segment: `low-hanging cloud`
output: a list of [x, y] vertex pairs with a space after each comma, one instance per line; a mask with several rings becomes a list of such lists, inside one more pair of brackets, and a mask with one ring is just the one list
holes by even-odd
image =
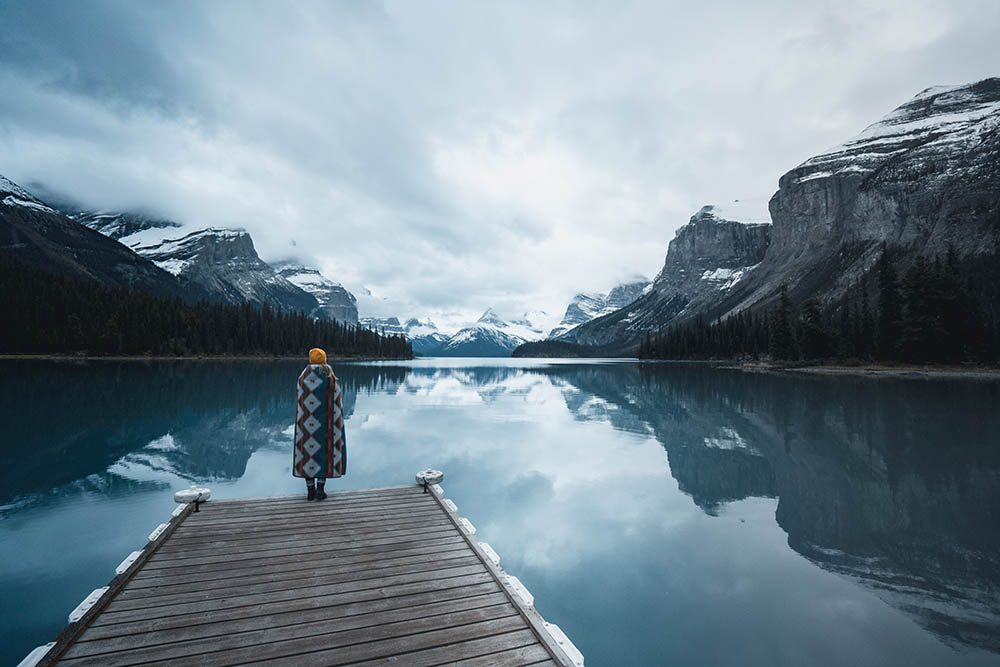
[[656, 274], [673, 232], [703, 204], [750, 198], [765, 203], [782, 172], [858, 131], [923, 88], [998, 75], [1000, 6], [991, 0], [807, 3], [779, 0], [767, 3], [722, 2], [684, 3], [240, 2], [0, 2], [0, 173], [23, 183], [38, 183], [97, 209], [143, 209], [190, 224], [243, 226], [252, 233], [261, 256], [271, 261], [297, 255], [362, 295], [362, 315], [435, 316], [453, 323], [492, 306], [509, 315], [539, 309], [559, 312], [577, 291], [602, 291], [633, 273]]

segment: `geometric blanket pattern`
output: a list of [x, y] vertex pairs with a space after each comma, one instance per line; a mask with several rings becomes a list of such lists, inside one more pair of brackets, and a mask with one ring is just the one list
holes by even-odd
[[341, 389], [336, 377], [327, 376], [322, 365], [309, 364], [300, 374], [297, 384], [297, 396], [292, 469], [293, 476], [320, 479], [340, 477], [346, 473], [347, 454], [342, 411]]

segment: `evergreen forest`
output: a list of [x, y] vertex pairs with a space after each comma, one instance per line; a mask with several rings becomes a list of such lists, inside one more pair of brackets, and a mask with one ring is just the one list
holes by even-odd
[[901, 275], [885, 246], [873, 274], [873, 285], [863, 284], [838, 303], [826, 308], [813, 298], [795, 306], [789, 297], [786, 285], [781, 286], [777, 305], [764, 311], [748, 309], [711, 323], [702, 318], [646, 334], [640, 341], [639, 357], [645, 359], [756, 359], [766, 357], [778, 362], [823, 361], [827, 360], [894, 363], [997, 363], [1000, 358], [1000, 333], [996, 312], [986, 307], [988, 292], [969, 278], [964, 279], [953, 251], [943, 260], [917, 257]]
[[411, 346], [402, 335], [387, 336], [332, 320], [319, 320], [300, 312], [283, 312], [264, 304], [261, 308], [252, 304], [230, 305], [204, 301], [194, 304], [124, 288], [112, 287], [42, 271], [9, 261], [0, 264], [0, 354], [84, 354], [92, 356], [127, 355], [185, 356], [190, 355], [263, 355], [302, 356], [312, 347], [322, 347], [330, 357], [412, 358]]

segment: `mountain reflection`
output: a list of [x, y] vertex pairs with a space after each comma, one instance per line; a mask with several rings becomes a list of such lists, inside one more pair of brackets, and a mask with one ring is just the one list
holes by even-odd
[[777, 523], [787, 532], [789, 545], [818, 566], [858, 581], [952, 645], [970, 645], [1000, 652], [1000, 452], [995, 445], [1000, 422], [1000, 393], [995, 383], [816, 377], [748, 373], [691, 367], [647, 364], [625, 367], [555, 367], [545, 371], [567, 385], [566, 406], [585, 417], [588, 397], [597, 397], [620, 409], [595, 416], [634, 429], [636, 418], [648, 426], [667, 452], [671, 473], [685, 492], [710, 515], [724, 503], [752, 496], [778, 496]]
[[[418, 403], [428, 406], [490, 406], [501, 398], [528, 394], [543, 385], [551, 397], [560, 395], [573, 420], [605, 422], [620, 431], [656, 438], [666, 452], [671, 475], [699, 508], [711, 516], [723, 514], [728, 503], [751, 497], [777, 498], [776, 522], [787, 534], [790, 547], [819, 567], [858, 582], [951, 645], [1000, 650], [1000, 450], [995, 446], [1000, 426], [1000, 387], [995, 383], [899, 380], [742, 373], [690, 365], [568, 363], [437, 367], [426, 362], [409, 365], [339, 365], [350, 444], [368, 416], [358, 396], [382, 395], [384, 411]], [[94, 490], [106, 495], [125, 494], [143, 486], [176, 487], [191, 481], [231, 480], [241, 478], [256, 450], [286, 451], [290, 443], [298, 362], [197, 362], [9, 362], [0, 380], [5, 441], [2, 450], [0, 505], [12, 512], [48, 496]], [[517, 483], [530, 483], [541, 504], [553, 481], [530, 473]], [[399, 430], [413, 432], [459, 423], [438, 411], [439, 423], [402, 423]], [[459, 431], [454, 434], [455, 447], [479, 434]], [[406, 422], [405, 412], [392, 412], [388, 419]]]
[[[0, 475], [0, 507], [16, 499], [29, 503], [34, 495], [96, 490], [109, 495], [130, 492], [143, 484], [176, 485], [186, 482], [236, 479], [243, 475], [252, 452], [265, 447], [287, 447], [292, 437], [287, 431], [294, 419], [295, 381], [303, 364], [289, 361], [252, 362], [236, 361], [122, 362], [9, 362], [0, 381], [0, 392], [4, 397], [2, 421], [6, 427]], [[407, 368], [345, 365], [337, 368], [344, 392], [343, 403], [346, 418], [353, 414], [358, 393], [385, 391], [400, 386]], [[24, 446], [30, 444], [32, 455], [25, 456]]]

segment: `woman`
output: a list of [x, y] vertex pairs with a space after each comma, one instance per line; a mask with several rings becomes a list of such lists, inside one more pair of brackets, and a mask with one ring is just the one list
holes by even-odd
[[309, 351], [309, 364], [300, 374], [297, 384], [297, 402], [294, 438], [293, 476], [305, 478], [307, 489], [307, 500], [324, 500], [327, 496], [324, 489], [326, 478], [339, 477], [346, 473], [347, 454], [342, 413], [341, 389], [332, 369], [328, 364], [325, 350], [314, 348]]

